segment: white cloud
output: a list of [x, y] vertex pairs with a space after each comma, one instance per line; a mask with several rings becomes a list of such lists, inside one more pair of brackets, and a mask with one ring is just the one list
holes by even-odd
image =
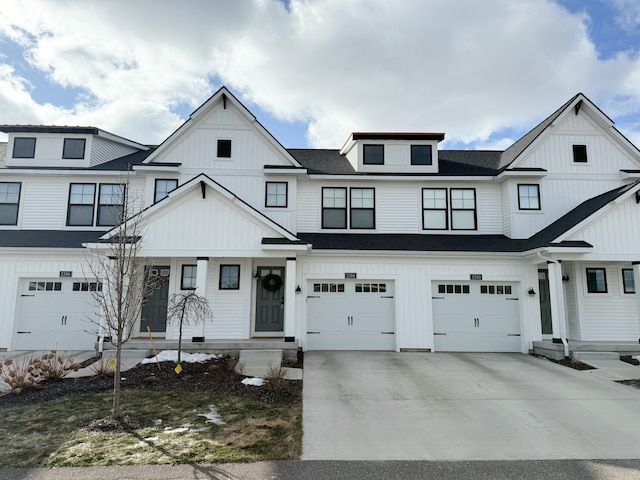
[[612, 0], [612, 5], [616, 8], [617, 12], [616, 22], [624, 28], [630, 30], [636, 28], [640, 25], [640, 4], [635, 0]]
[[184, 102], [195, 108], [219, 86], [210, 84], [210, 78], [220, 79], [248, 104], [254, 103], [280, 119], [309, 122], [308, 139], [313, 146], [339, 148], [350, 131], [376, 130], [444, 131], [451, 142], [493, 144], [492, 134], [507, 127], [530, 127], [581, 90], [613, 116], [629, 114], [640, 110], [640, 63], [626, 53], [602, 62], [588, 37], [585, 16], [572, 14], [550, 0], [455, 0], [420, 0], [396, 2], [385, 0], [291, 0], [289, 13], [277, 0], [252, 0], [220, 3], [203, 0], [181, 3], [147, 0], [74, 3], [60, 0], [3, 0], [3, 20], [0, 32], [25, 47], [27, 61], [60, 86], [80, 87], [90, 94], [73, 107], [37, 103], [31, 98], [29, 82], [9, 67], [10, 58], [0, 58], [0, 123], [57, 123], [94, 125], [142, 142], [159, 143], [182, 122], [171, 109]]

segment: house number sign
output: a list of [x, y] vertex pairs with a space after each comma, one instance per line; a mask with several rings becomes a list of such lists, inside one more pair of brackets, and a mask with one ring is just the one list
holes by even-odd
[[470, 274], [470, 280], [482, 280], [482, 274]]
[[60, 271], [59, 273], [59, 277], [72, 277], [72, 271]]
[[357, 273], [353, 272], [345, 272], [345, 279], [357, 279]]

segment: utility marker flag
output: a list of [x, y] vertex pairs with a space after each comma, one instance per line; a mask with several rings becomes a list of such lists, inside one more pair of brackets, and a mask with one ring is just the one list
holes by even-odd
[[183, 370], [180, 364], [179, 363], [175, 369], [174, 369], [177, 374], [180, 374], [182, 371]]

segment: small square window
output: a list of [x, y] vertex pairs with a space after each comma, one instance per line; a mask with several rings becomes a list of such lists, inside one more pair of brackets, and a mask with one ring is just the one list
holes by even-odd
[[13, 153], [13, 158], [34, 158], [35, 154], [36, 138], [18, 137], [14, 138]]
[[239, 290], [239, 285], [240, 265], [220, 265], [220, 269], [219, 290]]
[[219, 139], [217, 142], [217, 158], [231, 158], [231, 140], [227, 139]]
[[576, 163], [585, 163], [588, 161], [587, 156], [587, 149], [586, 145], [573, 145], [573, 161]]
[[411, 165], [432, 165], [432, 145], [411, 145]]
[[632, 269], [622, 269], [623, 283], [623, 290], [625, 294], [633, 294], [636, 292], [635, 287], [635, 282], [634, 273]]
[[540, 196], [539, 185], [535, 184], [518, 184], [518, 205], [520, 210], [540, 210]]
[[164, 198], [168, 196], [168, 193], [175, 189], [178, 181], [175, 179], [155, 179], [155, 187], [154, 202], [157, 202]]
[[64, 138], [62, 158], [65, 159], [84, 159], [86, 139]]
[[182, 265], [182, 271], [181, 290], [192, 290], [196, 289], [197, 281], [197, 265]]
[[266, 182], [266, 192], [265, 205], [266, 207], [285, 208], [287, 207], [288, 182]]
[[606, 269], [602, 268], [586, 268], [587, 282], [587, 287], [588, 293], [607, 293]]
[[372, 165], [384, 165], [384, 145], [372, 145], [364, 144], [363, 147], [363, 164]]

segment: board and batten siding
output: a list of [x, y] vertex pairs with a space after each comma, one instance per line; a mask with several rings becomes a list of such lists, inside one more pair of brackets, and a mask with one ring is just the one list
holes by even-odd
[[90, 276], [85, 262], [83, 251], [76, 254], [68, 254], [49, 255], [40, 253], [36, 254], [0, 254], [0, 349], [10, 349], [14, 333], [16, 329], [16, 310], [20, 293], [18, 289], [21, 278], [59, 279], [60, 271], [73, 271], [73, 277], [84, 278], [85, 275]]
[[[577, 280], [577, 295], [582, 298], [579, 307], [581, 322], [581, 340], [588, 341], [630, 341], [637, 342], [640, 337], [640, 320], [637, 309], [637, 302], [634, 294], [623, 294], [621, 267], [594, 263], [579, 263], [579, 276]], [[586, 268], [606, 268], [607, 293], [588, 293], [586, 281]]]
[[139, 151], [139, 149], [126, 145], [99, 137], [94, 136], [92, 141], [91, 150], [85, 151], [85, 155], [90, 154], [90, 166], [95, 166], [126, 155]]
[[581, 340], [581, 336], [576, 291], [576, 278], [580, 278], [574, 262], [566, 262], [562, 261], [562, 272], [563, 276], [569, 279], [565, 281], [563, 280], [566, 310], [567, 334], [569, 339], [577, 340]]
[[[410, 256], [395, 259], [369, 256], [329, 256], [323, 257], [299, 257], [298, 262], [298, 283], [303, 286], [314, 280], [343, 280], [346, 272], [353, 272], [357, 274], [357, 280], [382, 280], [393, 281], [395, 285], [395, 312], [397, 349], [433, 349], [432, 282], [439, 280], [468, 282], [471, 274], [483, 274], [483, 281], [507, 281], [517, 283], [520, 302], [522, 334], [522, 351], [526, 353], [531, 346], [531, 341], [541, 339], [540, 328], [539, 299], [526, 294], [527, 289], [533, 285], [537, 285], [537, 267], [526, 262], [522, 263], [496, 260], [462, 259], [445, 259]], [[306, 297], [313, 292], [304, 291], [299, 297], [301, 316], [306, 319], [307, 311]], [[306, 320], [298, 326], [300, 330], [295, 334], [306, 340]]]

